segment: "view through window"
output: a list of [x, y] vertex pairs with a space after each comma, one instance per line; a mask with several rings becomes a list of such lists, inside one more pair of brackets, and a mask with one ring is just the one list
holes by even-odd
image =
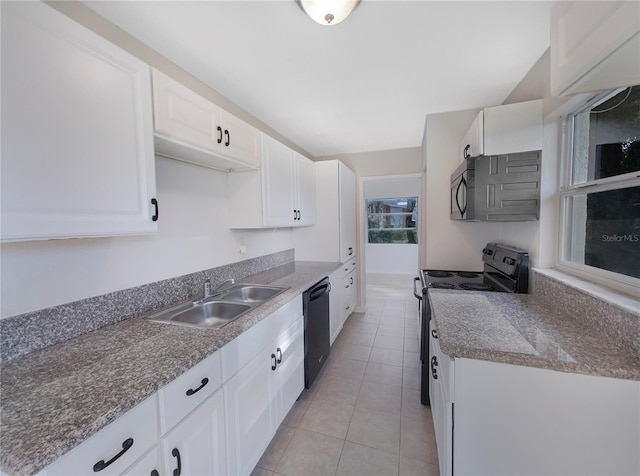
[[640, 278], [640, 154], [640, 86], [634, 86], [599, 97], [569, 117], [572, 134], [568, 180], [561, 192], [564, 209], [564, 244], [563, 257], [566, 262], [580, 266], [586, 265], [633, 278]]
[[417, 197], [407, 197], [403, 198], [380, 198], [367, 200], [368, 222], [368, 242], [373, 244], [376, 243], [394, 243], [417, 244]]

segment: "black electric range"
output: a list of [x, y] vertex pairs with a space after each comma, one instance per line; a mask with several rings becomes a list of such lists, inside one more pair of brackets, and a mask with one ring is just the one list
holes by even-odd
[[[529, 263], [529, 256], [527, 252], [510, 246], [498, 243], [488, 243], [482, 251], [484, 267], [483, 271], [462, 271], [425, 269], [421, 271], [419, 277], [414, 278], [414, 294], [418, 301], [418, 329], [419, 351], [422, 369], [421, 376], [421, 402], [425, 405], [430, 405], [429, 390], [429, 336], [430, 308], [428, 300], [428, 289], [440, 289], [497, 292], [528, 293]], [[419, 280], [421, 284], [421, 291], [416, 289], [416, 285]]]

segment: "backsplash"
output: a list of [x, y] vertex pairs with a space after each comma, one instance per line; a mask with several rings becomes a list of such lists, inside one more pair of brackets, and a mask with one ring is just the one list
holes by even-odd
[[596, 327], [620, 344], [622, 348], [630, 350], [640, 355], [640, 317], [617, 307], [585, 292], [565, 284], [548, 276], [539, 273], [534, 271], [534, 282], [533, 293], [542, 297], [564, 311]]
[[212, 288], [231, 277], [237, 280], [295, 260], [294, 248], [283, 251], [144, 285], [7, 318], [0, 320], [0, 361], [7, 361], [36, 350], [56, 344], [108, 325], [191, 299], [202, 296], [204, 280], [211, 279]]

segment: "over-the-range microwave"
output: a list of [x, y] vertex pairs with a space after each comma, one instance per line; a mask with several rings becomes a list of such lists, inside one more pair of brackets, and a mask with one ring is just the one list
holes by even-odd
[[540, 200], [541, 154], [540, 150], [522, 153], [472, 157], [465, 160], [451, 176], [450, 197], [450, 218], [454, 220], [475, 221], [534, 221], [539, 219]]

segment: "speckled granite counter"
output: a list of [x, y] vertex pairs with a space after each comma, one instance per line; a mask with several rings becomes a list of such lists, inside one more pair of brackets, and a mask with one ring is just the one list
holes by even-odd
[[[492, 293], [429, 289], [429, 298], [441, 349], [446, 354], [452, 357], [477, 359], [591, 375], [625, 379], [640, 380], [640, 357], [636, 346], [626, 346], [604, 333], [597, 325], [578, 319], [536, 295], [524, 294]], [[640, 339], [640, 324], [629, 341]]]
[[128, 411], [168, 383], [339, 267], [340, 263], [312, 262], [294, 262], [245, 278], [241, 281], [257, 284], [271, 284], [291, 288], [219, 330], [199, 329], [149, 321], [142, 316], [110, 325], [50, 347], [36, 351], [3, 364], [1, 370], [0, 419], [0, 458], [2, 470], [12, 475], [25, 475], [37, 472]]

